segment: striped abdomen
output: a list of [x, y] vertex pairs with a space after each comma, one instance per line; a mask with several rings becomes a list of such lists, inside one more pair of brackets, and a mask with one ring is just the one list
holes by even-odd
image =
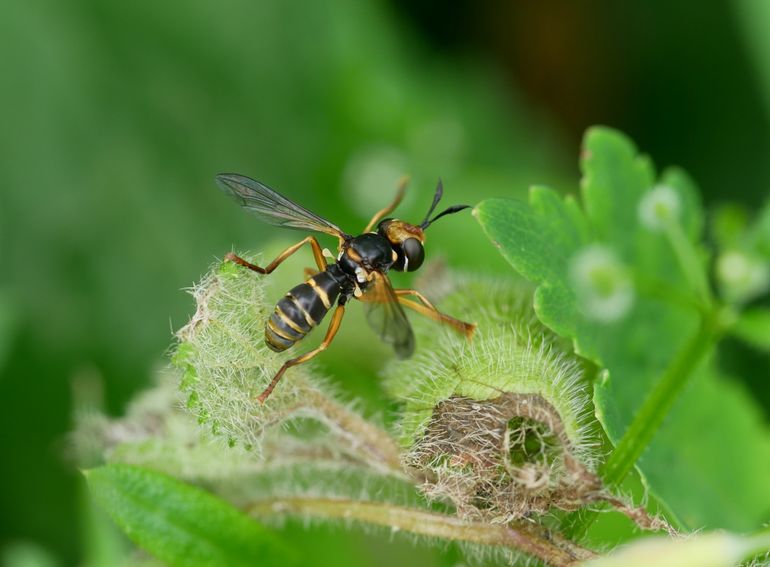
[[265, 338], [267, 346], [273, 350], [279, 352], [288, 349], [303, 338], [309, 332], [320, 323], [339, 295], [340, 291], [340, 285], [328, 272], [321, 272], [308, 279], [305, 283], [299, 284], [288, 292], [277, 304], [265, 327]]

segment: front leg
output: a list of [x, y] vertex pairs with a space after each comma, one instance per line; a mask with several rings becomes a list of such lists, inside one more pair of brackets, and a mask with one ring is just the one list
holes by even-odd
[[[412, 289], [399, 289], [394, 290], [400, 304], [434, 320], [440, 323], [448, 325], [466, 336], [466, 338], [471, 339], [477, 326], [475, 323], [467, 323], [440, 312], [423, 294], [416, 290]], [[410, 295], [415, 297], [423, 303], [421, 304], [405, 298]]]
[[399, 205], [403, 198], [410, 178], [406, 176], [400, 180], [396, 195], [393, 201], [387, 206], [376, 213], [365, 228], [363, 233], [367, 233], [373, 230], [378, 222], [393, 211]]
[[327, 269], [327, 263], [324, 257], [323, 252], [317, 240], [314, 236], [309, 236], [301, 241], [289, 247], [276, 257], [267, 267], [263, 268], [251, 263], [231, 252], [226, 255], [224, 261], [231, 261], [261, 274], [270, 274], [285, 260], [305, 244], [309, 243], [312, 249], [315, 261], [320, 272]]

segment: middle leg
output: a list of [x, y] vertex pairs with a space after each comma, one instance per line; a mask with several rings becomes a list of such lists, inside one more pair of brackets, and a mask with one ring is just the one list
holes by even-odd
[[[449, 325], [459, 332], [463, 334], [470, 340], [477, 326], [475, 323], [467, 323], [445, 314], [438, 310], [423, 294], [416, 290], [412, 289], [396, 289], [395, 292], [400, 304], [434, 320], [440, 323]], [[408, 296], [414, 296], [422, 303], [417, 303], [406, 298]]]

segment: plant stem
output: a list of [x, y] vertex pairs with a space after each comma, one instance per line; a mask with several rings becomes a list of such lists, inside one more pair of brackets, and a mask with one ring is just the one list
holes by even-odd
[[[638, 410], [632, 421], [608, 459], [600, 469], [599, 473], [605, 487], [611, 489], [620, 485], [649, 444], [692, 374], [714, 344], [717, 332], [716, 314], [708, 314], [703, 317], [698, 331], [679, 352]], [[582, 537], [598, 515], [597, 511], [586, 514], [570, 535], [576, 538]]]
[[309, 497], [293, 497], [266, 500], [254, 503], [246, 508], [249, 514], [260, 516], [292, 514], [332, 519], [355, 520], [415, 534], [455, 541], [502, 547], [527, 554], [555, 567], [573, 566], [596, 556], [593, 552], [527, 522], [504, 525], [474, 522], [468, 523], [456, 517], [379, 502]]
[[713, 298], [701, 258], [699, 258], [696, 248], [684, 232], [679, 222], [674, 222], [667, 226], [666, 235], [680, 265], [682, 272], [700, 301], [705, 308], [710, 308], [713, 303]]
[[[612, 489], [620, 485], [649, 444], [692, 374], [700, 362], [710, 350], [716, 339], [719, 317], [703, 266], [696, 249], [677, 221], [667, 225], [666, 235], [684, 275], [698, 299], [693, 304], [702, 316], [698, 331], [677, 355], [638, 410], [632, 421], [612, 453], [599, 472], [605, 487]], [[597, 512], [587, 513], [571, 533], [572, 537], [581, 537], [596, 518]], [[681, 294], [676, 294], [677, 303], [682, 303]]]
[[678, 354], [641, 406], [613, 452], [599, 472], [605, 486], [616, 487], [622, 482], [650, 442], [698, 364], [713, 346], [715, 330], [712, 318], [708, 317], [703, 320], [697, 333]]
[[713, 299], [702, 263], [694, 246], [685, 233], [680, 223], [675, 221], [667, 226], [666, 234], [684, 275], [700, 300], [702, 309], [700, 326], [698, 332], [677, 355], [637, 412], [628, 428], [600, 472], [604, 484], [608, 487], [615, 487], [620, 484], [649, 444], [683, 388], [699, 363], [713, 345], [715, 340], [717, 315], [713, 305]]
[[391, 472], [402, 473], [399, 450], [394, 440], [386, 431], [364, 419], [356, 413], [317, 390], [309, 387], [306, 396], [306, 402], [323, 415], [329, 424], [333, 426], [335, 430], [345, 436], [356, 450], [361, 451], [374, 463]]

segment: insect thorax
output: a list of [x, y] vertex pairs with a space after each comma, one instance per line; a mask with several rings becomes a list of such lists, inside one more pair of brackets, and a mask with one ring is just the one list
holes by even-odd
[[356, 276], [358, 270], [362, 268], [368, 271], [375, 270], [387, 272], [395, 260], [395, 255], [392, 247], [385, 237], [375, 233], [367, 233], [358, 236], [349, 241], [345, 247], [338, 261], [339, 265], [345, 273], [351, 276]]

